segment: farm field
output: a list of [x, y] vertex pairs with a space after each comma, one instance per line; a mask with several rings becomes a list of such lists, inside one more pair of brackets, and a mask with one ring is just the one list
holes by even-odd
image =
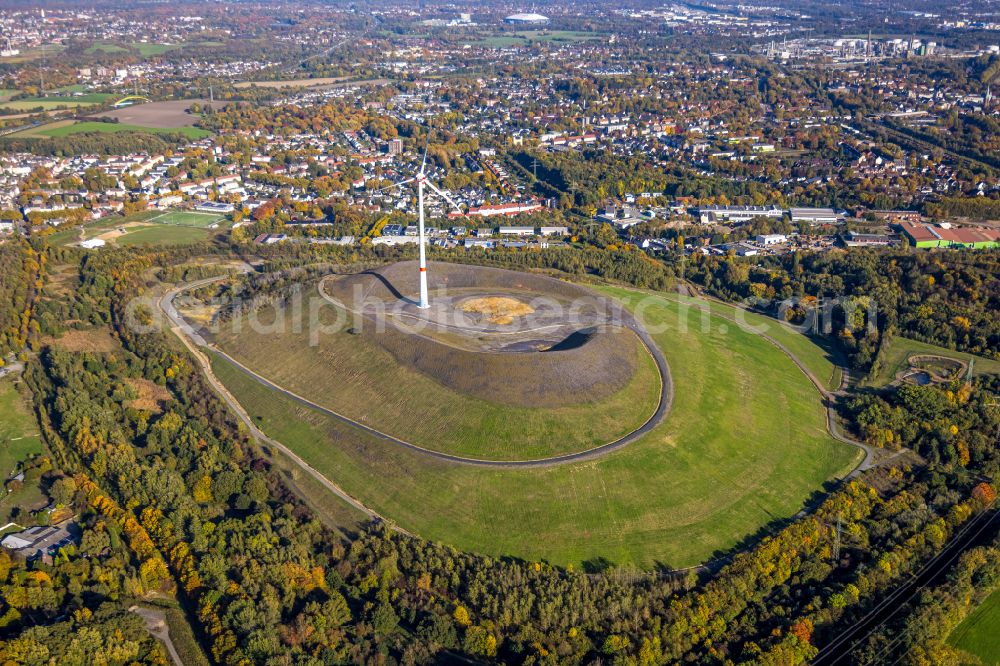
[[[784, 353], [758, 335], [735, 328], [719, 316], [711, 316], [708, 331], [679, 325], [680, 304], [655, 295], [647, 304], [644, 318], [669, 362], [676, 390], [672, 412], [653, 431], [625, 448], [597, 460], [536, 469], [488, 469], [445, 463], [402, 449], [293, 402], [254, 381], [215, 354], [212, 367], [263, 430], [286, 445], [353, 496], [410, 531], [467, 550], [597, 568], [615, 565], [684, 567], [711, 559], [772, 522], [793, 516], [828, 479], [845, 474], [859, 462], [862, 452], [833, 440], [825, 430], [825, 416], [815, 387]], [[336, 384], [339, 366], [327, 363], [328, 387]], [[606, 294], [625, 299], [636, 292], [606, 287]], [[761, 368], [767, 368], [767, 381], [761, 381]]]
[[935, 355], [967, 361], [973, 361], [973, 375], [992, 374], [1000, 374], [1000, 361], [989, 359], [898, 336], [891, 339], [888, 346], [883, 355], [883, 365], [873, 377], [866, 378], [862, 385], [873, 387], [879, 387], [884, 386], [892, 382], [898, 372], [905, 370], [909, 367], [907, 360], [910, 356], [917, 354]]
[[1000, 590], [994, 592], [953, 631], [947, 640], [950, 645], [979, 657], [986, 666], [995, 666], [1000, 663]]
[[[634, 334], [626, 331], [626, 340], [636, 347], [637, 372], [623, 389], [594, 402], [581, 395], [578, 402], [551, 408], [525, 407], [477, 398], [448, 387], [416, 369], [400, 365], [391, 353], [364, 335], [355, 335], [346, 330], [322, 336], [318, 345], [311, 345], [309, 325], [296, 332], [290, 322], [280, 330], [266, 326], [256, 331], [246, 321], [236, 330], [228, 325], [215, 337], [219, 347], [266, 378], [321, 405], [391, 435], [429, 449], [457, 455], [494, 460], [526, 460], [580, 451], [612, 441], [638, 427], [654, 413], [659, 397], [660, 378], [653, 361]], [[323, 325], [332, 325], [336, 320], [347, 321], [346, 314], [329, 306], [321, 311]], [[254, 318], [261, 322], [276, 321], [274, 307], [267, 306]], [[305, 303], [319, 295], [314, 288], [307, 293]], [[500, 390], [518, 391], [516, 385], [504, 383]]]
[[28, 406], [16, 389], [10, 376], [0, 379], [0, 480], [6, 479], [17, 463], [31, 455], [42, 451], [42, 445], [38, 435], [38, 428]]
[[[131, 105], [101, 113], [100, 118], [110, 118], [124, 125], [134, 125], [146, 128], [173, 129], [191, 126], [199, 120], [199, 116], [189, 113], [188, 109], [196, 103], [206, 107], [210, 102], [206, 100], [171, 100], [167, 101], [150, 102]], [[216, 102], [215, 107], [221, 107], [222, 103]], [[204, 137], [209, 134], [203, 130], [197, 130], [204, 133]]]
[[180, 133], [193, 140], [211, 136], [211, 132], [199, 128], [191, 127], [166, 128], [148, 127], [126, 124], [89, 121], [78, 122], [68, 121], [59, 121], [16, 133], [11, 136], [62, 137], [76, 134], [91, 133], [108, 133], [139, 132], [156, 134], [163, 133]]
[[73, 108], [99, 105], [110, 99], [111, 95], [103, 93], [90, 93], [73, 96], [50, 96], [29, 98], [12, 101], [4, 101], [0, 104], [0, 108], [5, 109], [23, 111], [28, 111], [40, 108], [44, 110], [49, 110], [61, 107]]

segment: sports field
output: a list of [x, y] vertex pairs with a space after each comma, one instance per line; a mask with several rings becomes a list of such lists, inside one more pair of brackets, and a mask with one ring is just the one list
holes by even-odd
[[211, 213], [195, 211], [168, 211], [152, 216], [148, 221], [163, 224], [203, 228], [206, 228], [223, 220], [222, 216]]
[[[160, 211], [150, 210], [124, 217], [109, 217], [84, 225], [82, 239], [100, 239], [109, 244], [132, 245], [185, 245], [200, 242], [211, 237], [216, 231], [207, 227], [224, 220], [221, 216], [208, 213], [181, 211]], [[81, 239], [81, 227], [73, 227], [59, 230], [49, 236], [49, 242], [55, 245], [77, 244]]]
[[38, 428], [27, 404], [15, 388], [12, 377], [0, 378], [0, 479], [6, 479], [17, 463], [31, 455], [42, 451], [42, 446], [38, 434]]
[[[596, 460], [537, 469], [488, 469], [432, 460], [337, 422], [263, 387], [219, 357], [212, 358], [215, 371], [265, 432], [282, 442], [355, 497], [408, 530], [468, 550], [596, 567], [603, 562], [622, 565], [683, 567], [702, 562], [730, 548], [768, 524], [794, 515], [827, 479], [847, 473], [859, 460], [862, 452], [833, 440], [825, 430], [825, 417], [816, 388], [783, 352], [756, 334], [744, 331], [711, 312], [708, 327], [684, 325], [685, 305], [657, 295], [644, 305], [644, 320], [668, 360], [676, 389], [672, 411], [655, 430], [623, 449]], [[343, 369], [330, 361], [321, 368], [327, 378], [316, 394], [335, 389]], [[607, 287], [606, 293], [619, 298], [634, 297], [634, 291]], [[414, 414], [406, 428], [416, 425], [419, 414]]]
[[864, 386], [879, 387], [884, 386], [892, 382], [900, 371], [906, 370], [909, 366], [907, 359], [914, 355], [934, 355], [957, 359], [967, 362], [971, 361], [973, 366], [973, 375], [990, 374], [1000, 374], [1000, 361], [989, 359], [898, 336], [891, 339], [888, 346], [883, 353], [883, 363], [876, 374], [863, 382]]
[[986, 666], [995, 666], [1000, 663], [1000, 590], [994, 592], [953, 631], [946, 641], [955, 647], [978, 657]]

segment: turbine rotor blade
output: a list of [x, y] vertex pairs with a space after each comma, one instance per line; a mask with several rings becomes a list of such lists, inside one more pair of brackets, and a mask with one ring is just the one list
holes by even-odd
[[447, 202], [451, 204], [454, 209], [461, 212], [461, 209], [455, 201], [447, 194], [429, 181], [425, 181], [425, 184], [429, 187], [436, 193], [446, 200]]
[[379, 189], [372, 193], [379, 193], [391, 190], [395, 188], [403, 186], [412, 182], [416, 181], [416, 178], [411, 178], [398, 182], [397, 182]]

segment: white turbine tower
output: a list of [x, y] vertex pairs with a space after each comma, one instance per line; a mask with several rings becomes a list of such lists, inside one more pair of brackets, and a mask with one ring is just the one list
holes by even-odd
[[428, 180], [425, 169], [427, 156], [427, 146], [425, 150], [418, 175], [395, 184], [389, 187], [399, 187], [413, 182], [417, 183], [418, 206], [419, 279], [419, 308], [424, 309], [429, 308], [425, 241], [424, 187], [428, 187], [444, 199], [456, 210], [461, 212], [459, 206], [444, 192]]

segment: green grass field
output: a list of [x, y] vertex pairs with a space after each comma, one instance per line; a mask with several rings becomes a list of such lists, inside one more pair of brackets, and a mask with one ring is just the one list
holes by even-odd
[[985, 666], [995, 666], [1000, 664], [1000, 590], [994, 592], [953, 631], [947, 640], [950, 645], [979, 657]]
[[101, 52], [111, 54], [118, 54], [127, 53], [132, 49], [137, 50], [140, 56], [145, 57], [159, 56], [169, 52], [190, 46], [211, 47], [223, 46], [224, 42], [212, 41], [170, 44], [160, 43], [135, 42], [124, 45], [112, 42], [94, 42], [84, 53], [91, 55]]
[[818, 346], [817, 342], [797, 331], [791, 326], [772, 317], [744, 310], [706, 299], [696, 299], [673, 293], [671, 298], [687, 307], [687, 318], [691, 325], [696, 326], [701, 325], [704, 309], [734, 319], [741, 325], [749, 327], [774, 339], [798, 357], [809, 370], [830, 390], [839, 388], [841, 381], [841, 367], [833, 361], [833, 355], [829, 349]]
[[578, 31], [568, 31], [525, 30], [514, 33], [502, 33], [476, 40], [470, 43], [482, 46], [501, 48], [518, 45], [526, 45], [529, 41], [557, 43], [571, 43], [604, 39], [605, 35], [594, 33]]
[[[576, 565], [605, 561], [619, 565], [683, 567], [699, 563], [727, 550], [771, 522], [793, 516], [828, 479], [848, 473], [860, 459], [862, 452], [833, 440], [825, 430], [825, 417], [816, 388], [783, 352], [759, 336], [741, 330], [714, 315], [707, 330], [679, 324], [682, 306], [667, 298], [655, 297], [645, 306], [645, 321], [661, 330], [652, 335], [669, 361], [676, 389], [672, 412], [654, 431], [620, 451], [594, 461], [529, 470], [487, 469], [444, 463], [396, 447], [285, 399], [247, 377], [219, 357], [213, 357], [213, 368], [264, 431], [291, 448], [322, 473], [374, 509], [421, 536], [479, 552]], [[339, 367], [327, 364], [328, 386], [336, 385]], [[606, 289], [607, 293], [623, 299], [636, 294], [623, 289]]]
[[988, 359], [934, 345], [896, 336], [891, 339], [888, 347], [883, 354], [883, 365], [873, 377], [866, 378], [863, 385], [873, 387], [879, 387], [887, 385], [893, 381], [897, 373], [910, 367], [907, 360], [910, 356], [917, 354], [927, 354], [962, 360], [968, 362], [973, 361], [973, 375], [992, 374], [1000, 374], [1000, 361]]
[[101, 93], [90, 93], [81, 95], [69, 96], [55, 96], [35, 97], [0, 103], [0, 108], [11, 110], [30, 111], [38, 108], [49, 110], [61, 107], [73, 108], [84, 106], [92, 106], [104, 103], [112, 95]]
[[0, 481], [5, 480], [18, 463], [31, 455], [42, 451], [42, 445], [38, 435], [38, 428], [28, 406], [13, 384], [12, 376], [0, 379]]
[[[92, 239], [123, 228], [126, 232], [107, 241], [112, 244], [139, 245], [147, 243], [152, 245], [191, 244], [205, 240], [216, 232], [207, 228], [211, 223], [220, 221], [220, 216], [198, 213], [197, 225], [191, 224], [182, 224], [181, 220], [187, 220], [192, 213], [181, 211], [164, 211], [150, 210], [123, 217], [108, 217], [84, 225], [84, 239]], [[47, 238], [51, 245], [67, 245], [76, 244], [80, 239], [80, 227], [56, 230]]]
[[[84, 239], [93, 238], [107, 231], [121, 226], [129, 221], [141, 221], [151, 217], [151, 211], [144, 212], [126, 217], [109, 217], [89, 222], [84, 225]], [[70, 227], [55, 230], [46, 238], [51, 245], [65, 245], [75, 243], [80, 239], [80, 227]]]
[[[401, 367], [390, 353], [364, 335], [353, 335], [345, 330], [322, 337], [319, 345], [310, 345], [308, 325], [295, 332], [290, 322], [285, 331], [254, 331], [246, 322], [238, 332], [228, 327], [217, 336], [220, 347], [244, 364], [278, 384], [332, 410], [423, 447], [452, 454], [494, 460], [525, 460], [584, 450], [614, 440], [642, 424], [656, 410], [660, 381], [653, 359], [641, 350], [638, 338], [629, 332], [627, 339], [636, 347], [637, 371], [628, 386], [598, 402], [588, 401], [581, 395], [580, 403], [551, 409], [521, 407], [478, 399], [447, 387], [416, 369]], [[273, 307], [262, 308], [257, 320], [268, 323], [274, 319]], [[332, 305], [323, 309], [324, 325], [333, 324], [336, 318]], [[309, 290], [307, 297], [319, 298], [316, 290]]]
[[75, 134], [90, 133], [106, 133], [139, 132], [157, 134], [181, 134], [193, 140], [211, 136], [211, 132], [203, 129], [189, 126], [174, 128], [154, 128], [128, 124], [85, 121], [71, 124], [56, 123], [50, 130], [43, 127], [31, 129], [31, 134], [36, 136], [61, 137]]
[[169, 44], [147, 43], [134, 43], [130, 45], [139, 51], [141, 56], [146, 57], [160, 55], [178, 49], [183, 48], [185, 44]]
[[164, 224], [193, 227], [206, 228], [223, 220], [223, 216], [211, 213], [207, 213], [194, 211], [170, 211], [151, 217], [149, 221]]
[[85, 54], [92, 55], [100, 52], [110, 54], [128, 53], [128, 49], [120, 45], [109, 42], [95, 42], [85, 50]]
[[124, 235], [117, 238], [115, 242], [120, 245], [187, 245], [200, 242], [210, 237], [209, 231], [205, 229], [165, 224], [153, 224], [148, 226], [131, 229]]

